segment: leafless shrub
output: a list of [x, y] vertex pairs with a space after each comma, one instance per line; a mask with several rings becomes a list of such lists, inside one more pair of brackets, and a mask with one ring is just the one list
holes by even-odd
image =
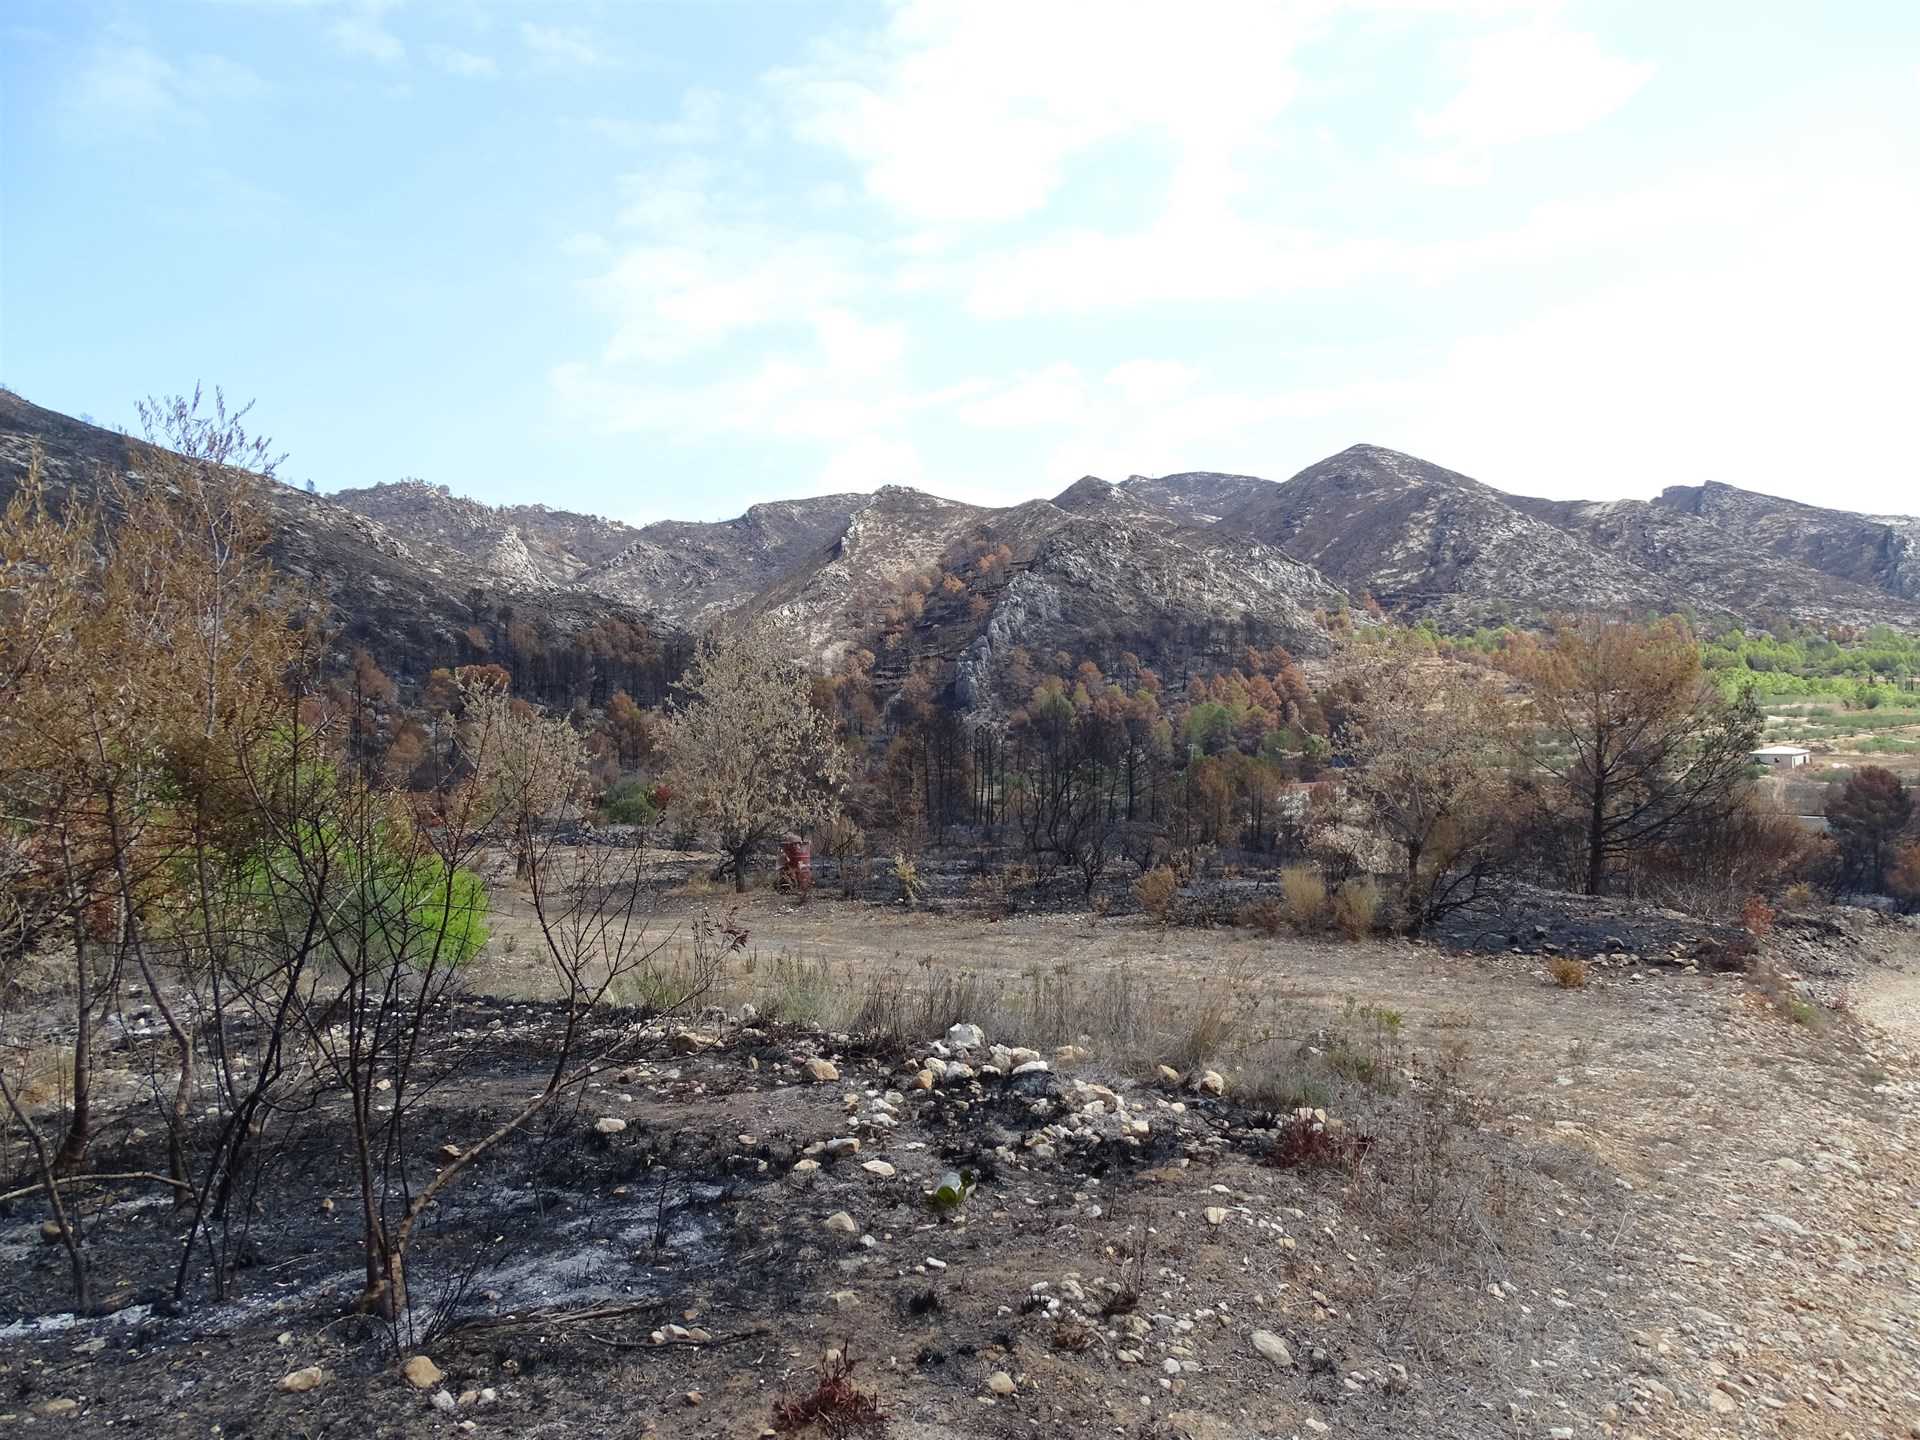
[[1423, 1070], [1419, 1083], [1366, 1116], [1367, 1142], [1354, 1164], [1346, 1202], [1387, 1242], [1417, 1252], [1463, 1255], [1504, 1252], [1508, 1228], [1520, 1213], [1524, 1178], [1484, 1127], [1484, 1102], [1466, 1085], [1463, 1054], [1456, 1051], [1437, 1056]]
[[841, 1347], [830, 1352], [817, 1371], [819, 1377], [812, 1390], [803, 1395], [782, 1398], [773, 1405], [771, 1424], [776, 1431], [789, 1432], [817, 1424], [828, 1436], [843, 1436], [860, 1429], [879, 1428], [887, 1420], [874, 1393], [861, 1391], [852, 1380], [855, 1366], [844, 1341]]

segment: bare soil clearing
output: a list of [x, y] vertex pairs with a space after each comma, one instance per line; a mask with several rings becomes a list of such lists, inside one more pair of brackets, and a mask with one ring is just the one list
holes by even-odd
[[[32, 1201], [0, 1211], [0, 1427], [28, 1433], [266, 1436], [609, 1435], [761, 1436], [781, 1399], [811, 1392], [825, 1351], [844, 1348], [894, 1437], [1067, 1436], [1920, 1436], [1920, 935], [1883, 923], [1847, 945], [1784, 928], [1768, 949], [1817, 1005], [1816, 1024], [1793, 1024], [1742, 977], [1630, 962], [1595, 965], [1585, 990], [1557, 989], [1531, 954], [1465, 955], [1392, 941], [1351, 946], [1059, 915], [991, 923], [758, 895], [736, 912], [749, 937], [713, 1047], [632, 1067], [451, 1196], [420, 1259], [428, 1293], [446, 1294], [454, 1328], [426, 1346], [446, 1380], [416, 1391], [338, 1309], [355, 1288], [350, 1236], [319, 1205], [337, 1178], [324, 1151], [293, 1148], [254, 1226], [259, 1253], [234, 1302], [175, 1316], [143, 1303], [101, 1320], [61, 1316], [58, 1248], [41, 1244]], [[844, 1025], [843, 991], [949, 985], [966, 975], [1035, 1024], [1074, 1011], [1045, 1003], [1051, 985], [1171, 1015], [1227, 990], [1256, 1017], [1217, 1058], [1225, 1095], [1168, 1089], [1133, 1050], [1049, 1058], [1051, 1070], [912, 1088], [934, 1034], [901, 1050], [761, 1020], [741, 1024], [737, 1005], [813, 1004]], [[423, 1119], [438, 1141], [471, 1132], [537, 1075], [543, 1019], [531, 973], [504, 950], [511, 914], [472, 977], [482, 991], [459, 1018], [488, 1056], [476, 1083]], [[1328, 1108], [1375, 1151], [1360, 1164], [1278, 1164], [1274, 1056], [1329, 1086]], [[100, 1197], [92, 1228], [107, 1267], [133, 1275], [176, 1242], [167, 1208], [132, 1188]], [[1399, 1040], [1379, 1053], [1413, 1077], [1370, 1089], [1333, 1064], [1365, 1062], [1361, 1017], [1392, 1014]], [[923, 1195], [949, 1167], [975, 1170], [979, 1186], [955, 1218], [935, 1215]], [[817, 1054], [838, 1069], [837, 1081], [804, 1083], [797, 1062]], [[327, 1372], [316, 1390], [285, 1392], [281, 1377], [311, 1365]], [[831, 1137], [860, 1138], [859, 1153], [807, 1152]], [[1447, 1088], [1461, 1074], [1481, 1099], [1455, 1106]], [[124, 1142], [111, 1168], [151, 1160]], [[594, 1134], [596, 1116], [627, 1120], [620, 1134]]]

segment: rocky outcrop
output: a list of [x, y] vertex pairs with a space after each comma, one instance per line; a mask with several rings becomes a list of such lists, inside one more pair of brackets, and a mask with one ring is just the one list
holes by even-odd
[[1721, 483], [1668, 487], [1650, 505], [1657, 510], [1692, 516], [1779, 556], [1836, 579], [1870, 587], [1920, 603], [1920, 517], [1909, 515], [1870, 515], [1822, 508], [1760, 494]]

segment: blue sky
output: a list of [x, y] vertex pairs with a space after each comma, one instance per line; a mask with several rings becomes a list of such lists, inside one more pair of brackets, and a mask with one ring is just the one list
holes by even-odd
[[139, 396], [209, 383], [257, 401], [256, 420], [323, 490], [414, 474], [490, 501], [538, 500], [636, 521], [727, 516], [756, 500], [897, 482], [994, 504], [1057, 491], [1079, 476], [1220, 468], [1281, 477], [1360, 439], [1408, 450], [1514, 491], [1613, 498], [1712, 478], [1846, 508], [1920, 511], [1913, 425], [1920, 369], [1920, 7], [1900, 0], [1595, 3], [1462, 0], [1062, 4], [448, 3], [444, 0], [12, 0], [0, 22], [0, 380], [40, 404], [125, 425]]

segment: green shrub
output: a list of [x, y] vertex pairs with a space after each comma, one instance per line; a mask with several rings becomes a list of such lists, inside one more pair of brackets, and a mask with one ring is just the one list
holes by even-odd
[[637, 777], [618, 782], [609, 788], [604, 795], [601, 809], [610, 823], [625, 825], [649, 826], [657, 822], [661, 814], [649, 784]]

